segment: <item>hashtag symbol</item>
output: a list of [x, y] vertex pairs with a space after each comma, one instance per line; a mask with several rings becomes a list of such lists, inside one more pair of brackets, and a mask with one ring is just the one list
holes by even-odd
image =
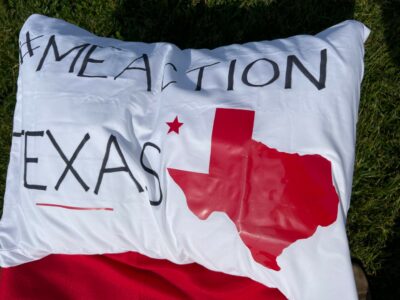
[[[23, 64], [23, 59], [28, 53], [31, 58], [34, 54], [34, 50], [40, 48], [40, 46], [33, 47], [31, 42], [42, 37], [44, 36], [42, 35], [41, 35], [31, 38], [30, 35], [29, 31], [27, 32], [26, 33], [26, 39], [24, 43], [23, 44], [20, 40], [19, 45], [20, 63]], [[23, 51], [22, 49], [25, 45], [26, 51], [23, 55]]]

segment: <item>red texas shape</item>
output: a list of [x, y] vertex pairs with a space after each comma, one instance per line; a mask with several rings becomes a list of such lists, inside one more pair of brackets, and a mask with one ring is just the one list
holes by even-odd
[[269, 147], [252, 139], [254, 119], [254, 111], [231, 109], [216, 109], [212, 137], [209, 173], [206, 174], [168, 168], [169, 173], [185, 194], [189, 208], [200, 219], [205, 220], [214, 211], [225, 212], [235, 224], [242, 240], [250, 250], [254, 259], [261, 264], [275, 270], [280, 270], [276, 260], [285, 248], [297, 240], [307, 238], [313, 235], [318, 226], [328, 226], [336, 220], [338, 207], [338, 196], [332, 183], [331, 166], [328, 160], [319, 155], [302, 155], [285, 153]]

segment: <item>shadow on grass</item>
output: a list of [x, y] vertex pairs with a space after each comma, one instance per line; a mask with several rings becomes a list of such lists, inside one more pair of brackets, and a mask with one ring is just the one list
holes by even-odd
[[378, 273], [370, 279], [371, 283], [371, 289], [373, 300], [396, 300], [400, 299], [400, 283], [399, 279], [400, 267], [400, 216], [397, 220], [396, 224], [392, 230], [394, 234], [390, 240], [387, 246], [383, 252], [386, 256], [384, 259], [384, 263]]
[[386, 42], [393, 60], [399, 67], [400, 65], [400, 0], [387, 0], [382, 2], [381, 6], [383, 21], [385, 26], [384, 31]]
[[[371, 289], [374, 300], [395, 300], [400, 299], [400, 216], [398, 216], [395, 225], [392, 230], [393, 234], [383, 252], [385, 256], [384, 259], [384, 263], [377, 274], [370, 279], [371, 283]], [[381, 4], [382, 17], [384, 26], [384, 33], [387, 46], [390, 52], [391, 57], [396, 66], [400, 67], [400, 0], [383, 0]]]
[[244, 6], [240, 1], [233, 1], [228, 4], [213, 4], [201, 2], [193, 5], [193, 1], [122, 1], [116, 13], [116, 18], [120, 25], [120, 37], [126, 40], [138, 40], [148, 42], [164, 41], [173, 43], [182, 48], [212, 48], [227, 44], [278, 38], [299, 34], [315, 34], [328, 27], [347, 19], [352, 19], [354, 11], [354, 1], [309, 0], [297, 1], [288, 0], [272, 1], [260, 1], [254, 0], [250, 5], [248, 0]]

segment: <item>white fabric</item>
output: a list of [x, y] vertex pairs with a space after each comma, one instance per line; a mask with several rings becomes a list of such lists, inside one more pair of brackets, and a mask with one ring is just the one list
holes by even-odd
[[[25, 23], [20, 34], [21, 59], [10, 162], [8, 172], [3, 217], [0, 224], [0, 266], [9, 267], [39, 259], [52, 253], [87, 254], [135, 251], [154, 258], [164, 258], [179, 264], [196, 262], [210, 269], [249, 277], [270, 287], [277, 287], [290, 299], [357, 299], [345, 229], [345, 221], [350, 202], [354, 156], [355, 132], [363, 67], [364, 43], [370, 31], [358, 21], [345, 21], [314, 36], [301, 35], [285, 39], [226, 46], [210, 50], [181, 49], [168, 43], [145, 44], [98, 37], [64, 21], [33, 14]], [[242, 109], [255, 111], [253, 139], [285, 153], [318, 154], [332, 162], [332, 177], [340, 200], [337, 220], [328, 226], [319, 226], [313, 236], [293, 242], [276, 258], [281, 270], [273, 270], [255, 261], [231, 219], [223, 212], [214, 212], [204, 221], [189, 209], [184, 192], [168, 173], [167, 168], [208, 173], [212, 132], [216, 108]], [[270, 84], [260, 87], [246, 85], [241, 79], [245, 66], [262, 57], [277, 63], [279, 77]], [[131, 173], [145, 190], [140, 193], [127, 171], [104, 173], [97, 195], [95, 191], [110, 135], [115, 136]], [[287, 57], [294, 54], [315, 79], [319, 79], [322, 52], [325, 48], [327, 56], [325, 85], [319, 89], [299, 69], [293, 64], [291, 88], [287, 87]], [[69, 161], [87, 132], [90, 136], [71, 165], [88, 187], [86, 192], [69, 168], [57, 191], [56, 184], [67, 165], [50, 139], [47, 129]], [[248, 82], [261, 85], [273, 77], [273, 64], [263, 60], [254, 65], [248, 75]], [[159, 199], [158, 183], [155, 176], [144, 170], [139, 157], [147, 141], [159, 147], [147, 146], [144, 153], [144, 164], [159, 175], [163, 198], [159, 206], [149, 203]], [[115, 144], [111, 144], [107, 168], [124, 167]], [[53, 34], [59, 57], [74, 47], [87, 44], [56, 61], [53, 46], [43, 55]], [[81, 210], [39, 205], [40, 203], [89, 208], [110, 208], [114, 210]], [[228, 90], [229, 65], [236, 58], [233, 90]], [[170, 132], [166, 122], [172, 122], [176, 116], [182, 124], [178, 132]], [[219, 62], [204, 68], [201, 89], [197, 90], [199, 70], [188, 71]], [[148, 55], [151, 85], [148, 81], [143, 53]], [[163, 89], [161, 85], [176, 80]], [[125, 69], [129, 66], [143, 69]], [[69, 72], [77, 56], [74, 68]], [[85, 76], [108, 76], [103, 78]]]

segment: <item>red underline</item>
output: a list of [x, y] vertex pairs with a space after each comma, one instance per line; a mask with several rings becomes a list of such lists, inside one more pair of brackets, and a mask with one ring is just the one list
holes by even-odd
[[113, 211], [113, 208], [105, 207], [79, 207], [62, 205], [47, 203], [36, 203], [37, 206], [46, 206], [62, 208], [66, 209], [77, 210], [100, 210]]

